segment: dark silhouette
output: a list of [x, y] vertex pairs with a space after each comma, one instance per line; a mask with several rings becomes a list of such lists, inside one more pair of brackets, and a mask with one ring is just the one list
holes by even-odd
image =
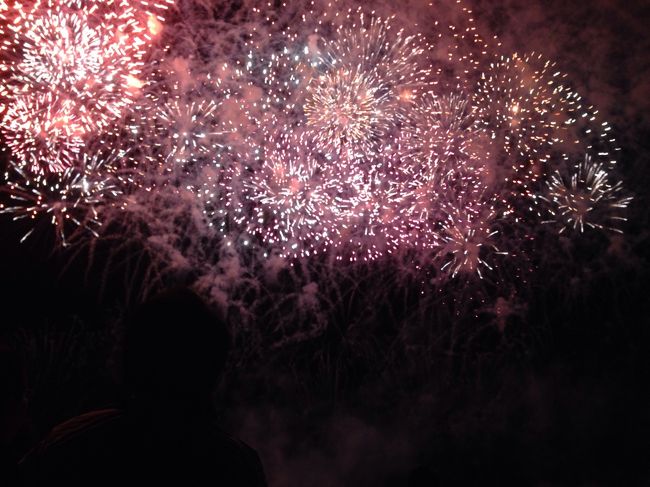
[[211, 392], [225, 362], [229, 342], [226, 327], [195, 294], [185, 290], [166, 293], [140, 306], [126, 322], [124, 376], [127, 398], [123, 409], [108, 409], [84, 414], [57, 426], [41, 444], [24, 459], [21, 468], [26, 485], [192, 485], [265, 486], [265, 480], [261, 464], [254, 450], [223, 433], [215, 424], [211, 404]]
[[11, 485], [17, 482], [17, 465], [20, 458], [31, 445], [32, 431], [25, 400], [26, 376], [24, 365], [21, 356], [11, 347], [0, 338], [0, 470], [2, 474], [1, 481]]
[[440, 483], [439, 479], [435, 472], [430, 468], [426, 466], [421, 465], [411, 471], [408, 480], [408, 487], [439, 487]]

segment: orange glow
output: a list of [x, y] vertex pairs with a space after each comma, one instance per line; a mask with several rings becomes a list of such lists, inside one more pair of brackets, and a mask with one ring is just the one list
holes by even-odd
[[414, 97], [413, 93], [409, 90], [403, 90], [399, 95], [400, 100], [407, 102], [408, 102], [412, 101]]
[[147, 24], [149, 31], [153, 36], [157, 36], [161, 32], [163, 27], [161, 22], [154, 16], [150, 15], [148, 19]]
[[144, 85], [143, 81], [131, 75], [127, 75], [129, 76], [126, 76], [126, 85], [128, 88], [137, 89], [141, 89]]

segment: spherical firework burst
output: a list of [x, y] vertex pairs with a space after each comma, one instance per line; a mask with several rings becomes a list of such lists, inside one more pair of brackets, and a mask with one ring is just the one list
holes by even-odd
[[217, 154], [218, 149], [223, 147], [223, 130], [219, 127], [217, 115], [219, 106], [214, 100], [202, 99], [195, 101], [174, 99], [160, 107], [156, 114], [156, 130], [158, 137], [154, 143], [164, 158], [168, 169], [179, 166], [187, 166], [192, 163], [196, 163], [203, 159], [213, 160]]
[[[86, 230], [96, 237], [102, 224], [101, 212], [108, 208], [126, 204], [121, 199], [123, 188], [118, 172], [125, 154], [121, 152], [108, 153], [104, 147], [97, 150], [88, 150], [79, 154], [72, 164], [60, 172], [46, 174], [34, 175], [24, 168], [13, 166], [4, 178], [9, 181], [3, 191], [8, 194], [10, 203], [0, 206], [0, 212], [14, 215], [14, 219], [31, 219], [36, 220], [42, 217], [49, 217], [56, 230], [60, 242], [65, 246], [79, 234], [79, 230]], [[33, 227], [23, 238], [27, 238], [32, 233]]]
[[84, 120], [90, 130], [105, 126], [108, 120], [119, 115], [128, 102], [140, 70], [145, 44], [143, 27], [134, 25], [133, 11], [127, 8], [120, 16], [97, 19], [96, 5], [90, 8], [77, 5], [55, 4], [46, 6], [37, 1], [31, 8], [16, 8], [16, 21], [11, 30], [11, 48], [6, 50], [3, 57], [8, 57], [10, 63], [7, 69], [12, 75], [10, 84], [16, 86], [15, 90], [35, 92], [52, 92], [63, 95], [74, 101], [82, 112], [92, 112], [95, 117]]
[[318, 150], [327, 155], [337, 154], [344, 150], [370, 158], [386, 144], [386, 139], [391, 129], [397, 125], [412, 102], [432, 87], [431, 68], [426, 65], [426, 55], [427, 43], [421, 35], [406, 35], [403, 30], [391, 29], [393, 19], [383, 19], [366, 15], [360, 10], [347, 13], [348, 24], [337, 27], [333, 39], [323, 39], [311, 64], [315, 72], [312, 80], [306, 88], [306, 100], [304, 106], [307, 127]]
[[554, 154], [554, 147], [562, 144], [568, 127], [576, 120], [570, 115], [580, 110], [582, 100], [563, 84], [563, 76], [552, 63], [535, 54], [520, 56], [516, 54], [491, 63], [489, 67], [482, 75], [475, 92], [474, 101], [477, 108], [477, 121], [488, 134], [491, 142], [489, 149], [495, 181], [505, 187], [520, 188], [522, 195], [531, 195], [528, 191], [530, 183], [537, 180], [547, 169], [548, 164]]
[[[133, 100], [142, 84], [139, 79], [145, 53], [152, 40], [151, 28], [152, 9], [138, 10], [124, 1], [101, 2], [76, 0], [59, 2], [34, 0], [5, 6], [0, 19], [0, 35], [6, 39], [0, 47], [0, 70], [6, 77], [2, 94], [8, 108], [0, 123], [3, 130], [14, 142], [15, 156], [33, 170], [60, 171], [68, 165], [66, 158], [58, 158], [59, 150], [42, 155], [37, 162], [20, 158], [34, 152], [27, 148], [16, 147], [19, 140], [29, 145], [34, 126], [41, 125], [41, 114], [37, 106], [44, 96], [62, 101], [69, 107], [65, 117], [71, 128], [62, 128], [57, 134], [73, 132], [75, 137], [81, 132], [87, 136], [103, 131], [123, 114], [124, 110]], [[21, 110], [20, 125], [12, 114], [17, 110]], [[158, 6], [164, 9], [170, 2], [163, 2]], [[24, 109], [29, 106], [35, 107], [32, 111]], [[18, 102], [22, 107], [11, 107]]]
[[371, 153], [379, 144], [383, 143], [382, 139], [389, 130], [392, 117], [384, 112], [389, 101], [389, 94], [381, 89], [381, 84], [372, 78], [372, 74], [360, 72], [355, 68], [351, 71], [343, 69], [321, 75], [310, 87], [310, 95], [304, 107], [308, 127], [313, 131], [313, 137], [322, 153], [340, 155], [342, 150], [351, 150], [362, 155]]
[[76, 110], [76, 106], [68, 99], [61, 99], [50, 93], [35, 95], [22, 95], [15, 98], [4, 114], [3, 128], [7, 145], [20, 165], [33, 172], [38, 172], [45, 164], [52, 172], [58, 172], [69, 166], [83, 148], [86, 127]]
[[268, 246], [280, 248], [284, 255], [303, 256], [318, 252], [328, 245], [336, 235], [331, 235], [332, 209], [333, 201], [330, 191], [321, 179], [322, 172], [314, 159], [303, 152], [303, 147], [292, 138], [280, 136], [278, 141], [270, 144], [260, 167], [256, 169], [250, 178], [244, 181], [249, 200], [257, 204], [253, 214], [253, 226]]
[[448, 260], [441, 266], [441, 270], [446, 271], [453, 277], [459, 274], [470, 275], [475, 273], [482, 279], [484, 270], [493, 270], [492, 266], [488, 261], [488, 254], [504, 255], [504, 252], [500, 252], [494, 242], [494, 238], [498, 231], [492, 229], [496, 215], [493, 210], [485, 206], [463, 208], [452, 208], [442, 226], [441, 231], [443, 243], [439, 256]]
[[611, 182], [611, 176], [605, 168], [604, 164], [593, 162], [588, 154], [583, 161], [573, 166], [568, 174], [564, 174], [558, 170], [553, 173], [547, 183], [547, 194], [540, 198], [550, 204], [549, 212], [552, 216], [552, 221], [560, 226], [559, 233], [563, 232], [568, 229], [583, 232], [586, 227], [594, 229], [605, 229], [621, 233], [623, 232], [615, 226], [626, 220], [622, 213], [630, 203], [632, 198], [624, 195], [621, 181]]
[[44, 13], [42, 17], [23, 33], [23, 58], [17, 69], [26, 78], [38, 85], [59, 85], [64, 89], [81, 91], [94, 81], [94, 77], [101, 72], [103, 63], [102, 46], [107, 40], [101, 30], [88, 28], [88, 15], [83, 11], [64, 12], [58, 9]]

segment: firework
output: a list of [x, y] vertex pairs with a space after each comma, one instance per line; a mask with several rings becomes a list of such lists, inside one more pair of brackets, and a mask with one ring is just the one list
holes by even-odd
[[[124, 190], [118, 172], [125, 154], [117, 152], [107, 154], [105, 148], [99, 150], [88, 150], [78, 155], [72, 164], [60, 172], [47, 174], [34, 175], [19, 166], [11, 167], [11, 174], [5, 174], [5, 179], [9, 181], [3, 190], [9, 195], [9, 204], [0, 205], [0, 212], [13, 215], [14, 219], [27, 219], [38, 220], [48, 216], [61, 242], [65, 247], [81, 228], [98, 237], [97, 231], [102, 223], [101, 213], [107, 208], [114, 206], [122, 206], [126, 203], [121, 198]], [[23, 238], [27, 238], [32, 233], [33, 227]]]
[[[164, 234], [156, 239], [170, 256], [191, 247], [207, 259], [219, 249], [282, 259], [294, 263], [323, 255], [325, 261], [403, 260], [445, 278], [486, 275], [506, 252], [513, 261], [524, 238], [530, 243], [543, 208], [562, 229], [616, 229], [631, 198], [624, 197], [621, 183], [610, 181], [617, 147], [610, 127], [570, 86], [564, 74], [538, 54], [492, 56], [497, 46], [482, 41], [471, 21], [458, 27], [437, 23], [434, 12], [412, 24], [402, 18], [312, 2], [305, 13], [302, 7], [251, 9], [240, 23], [187, 22], [182, 17], [202, 10], [191, 3], [179, 6], [180, 21], [162, 33], [165, 10], [171, 3], [82, 0], [34, 0], [24, 4], [0, 2], [0, 33], [6, 41], [0, 47], [0, 129], [12, 156], [5, 178], [12, 202], [2, 210], [20, 218], [50, 215], [63, 242], [69, 242], [70, 229], [87, 228], [96, 233], [104, 215], [137, 201], [130, 218], [152, 212], [152, 219], [171, 219], [149, 225], [196, 241], [182, 249]], [[600, 162], [571, 165], [576, 151], [594, 153]], [[169, 46], [150, 54], [160, 35]], [[174, 219], [174, 198], [184, 213]], [[428, 21], [426, 36], [416, 29]]]
[[426, 41], [419, 35], [408, 36], [401, 30], [394, 32], [391, 28], [392, 20], [365, 16], [362, 11], [350, 12], [346, 15], [351, 25], [338, 27], [332, 40], [324, 39], [311, 65], [315, 70], [314, 78], [307, 87], [304, 109], [307, 126], [319, 151], [327, 155], [338, 154], [343, 150], [369, 158], [385, 144], [390, 130], [397, 124], [411, 104], [423, 93], [429, 90], [432, 82], [431, 68], [423, 65], [424, 54], [427, 49]]
[[594, 229], [605, 229], [620, 233], [623, 232], [615, 226], [626, 220], [622, 213], [628, 206], [632, 198], [624, 195], [621, 181], [611, 182], [611, 176], [605, 168], [605, 164], [593, 162], [588, 154], [583, 161], [573, 166], [568, 174], [563, 174], [558, 170], [553, 173], [547, 183], [547, 194], [540, 197], [550, 205], [549, 211], [552, 217], [551, 221], [557, 223], [560, 227], [560, 234], [568, 229], [583, 232], [586, 227]]
[[326, 154], [340, 154], [345, 147], [363, 155], [371, 152], [373, 148], [382, 142], [382, 138], [389, 130], [392, 117], [385, 112], [390, 97], [370, 74], [361, 72], [355, 68], [353, 72], [344, 68], [335, 72], [322, 75], [312, 84], [310, 95], [304, 108], [308, 126], [314, 130], [314, 137], [320, 150]]
[[496, 213], [488, 207], [482, 206], [480, 207], [462, 209], [454, 207], [442, 225], [442, 246], [439, 256], [448, 260], [441, 266], [441, 270], [446, 271], [453, 277], [459, 274], [476, 274], [482, 279], [484, 270], [492, 270], [493, 268], [488, 262], [487, 254], [506, 255], [505, 251], [501, 253], [493, 241], [498, 231], [492, 229]]
[[219, 104], [213, 100], [207, 99], [176, 98], [169, 101], [156, 108], [154, 116], [150, 120], [153, 132], [150, 151], [161, 159], [165, 170], [170, 171], [177, 167], [184, 168], [206, 161], [213, 161], [217, 158], [219, 149], [223, 148], [225, 131], [220, 127], [218, 115]]
[[[29, 145], [41, 145], [40, 141], [29, 140], [34, 136], [51, 140], [56, 139], [64, 146], [63, 134], [72, 133], [70, 145], [77, 145], [80, 134], [87, 136], [101, 132], [121, 116], [137, 95], [142, 84], [140, 77], [145, 53], [152, 41], [151, 24], [154, 18], [151, 9], [138, 10], [125, 1], [96, 2], [79, 0], [59, 2], [35, 0], [24, 4], [16, 2], [12, 6], [5, 5], [0, 20], [0, 33], [6, 40], [0, 47], [0, 71], [7, 77], [1, 93], [7, 108], [0, 125], [7, 136], [13, 140], [14, 156], [32, 171], [59, 171], [69, 165], [65, 149], [40, 153], [36, 159]], [[66, 107], [66, 114], [58, 117], [54, 125], [48, 120], [50, 113], [43, 117], [42, 102], [44, 97]], [[169, 3], [162, 2], [159, 6], [164, 9]], [[39, 127], [38, 135], [34, 133], [34, 127]]]
[[260, 167], [255, 170], [252, 176], [243, 183], [247, 190], [248, 200], [257, 204], [253, 214], [253, 225], [261, 235], [265, 244], [283, 249], [283, 253], [294, 256], [316, 253], [329, 243], [334, 236], [330, 234], [331, 228], [328, 224], [332, 219], [331, 209], [333, 204], [332, 195], [321, 179], [321, 171], [317, 162], [302, 151], [302, 146], [291, 137], [279, 136], [276, 141], [271, 143]]
[[397, 179], [399, 173], [393, 168], [388, 156], [377, 156], [371, 162], [360, 160], [351, 160], [346, 159], [335, 161], [327, 166], [326, 177], [334, 195], [334, 206], [335, 224], [340, 233], [340, 238], [334, 245], [338, 250], [340, 259], [345, 258], [352, 260], [372, 260], [392, 252], [400, 246], [404, 237], [402, 228], [403, 218], [401, 211], [401, 201], [400, 186]]
[[404, 166], [415, 166], [407, 178], [415, 182], [422, 177], [428, 185], [431, 179], [446, 180], [458, 174], [469, 172], [475, 176], [480, 172], [479, 162], [484, 159], [483, 155], [477, 152], [471, 142], [480, 132], [474, 121], [473, 113], [467, 98], [457, 93], [436, 96], [429, 94], [413, 107], [410, 123], [406, 125], [397, 141], [398, 151]]
[[86, 127], [76, 110], [75, 105], [68, 99], [61, 99], [50, 93], [36, 95], [25, 95], [16, 97], [11, 105], [7, 108], [3, 125], [6, 143], [22, 166], [26, 166], [28, 170], [35, 172], [45, 163], [52, 172], [62, 171], [65, 167], [69, 167], [72, 160], [76, 158], [84, 145], [84, 136], [86, 132]]
[[490, 144], [490, 154], [495, 180], [504, 187], [517, 189], [523, 195], [529, 196], [528, 188], [531, 182], [538, 180], [546, 170], [556, 147], [563, 144], [568, 129], [576, 120], [571, 116], [582, 109], [581, 98], [563, 84], [565, 76], [550, 62], [535, 54], [520, 56], [515, 54], [490, 64], [489, 69], [482, 74], [475, 93], [474, 102], [477, 107], [478, 122], [496, 144]]

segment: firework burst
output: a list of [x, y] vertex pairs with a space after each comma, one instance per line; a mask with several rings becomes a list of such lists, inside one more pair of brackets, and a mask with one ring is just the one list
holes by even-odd
[[581, 98], [563, 84], [565, 76], [550, 62], [535, 54], [520, 56], [515, 54], [492, 63], [482, 75], [475, 92], [474, 102], [477, 108], [477, 121], [495, 143], [490, 146], [489, 154], [497, 181], [506, 187], [517, 188], [521, 194], [529, 196], [528, 187], [547, 170], [556, 146], [561, 146], [567, 134], [568, 127], [575, 123], [574, 114], [582, 109]]
[[552, 174], [547, 184], [547, 195], [540, 197], [550, 205], [549, 210], [553, 222], [560, 226], [559, 233], [569, 230], [584, 232], [585, 227], [595, 229], [605, 229], [620, 233], [623, 232], [616, 226], [627, 220], [622, 214], [632, 200], [630, 196], [623, 196], [623, 190], [621, 181], [612, 182], [611, 177], [603, 163], [595, 163], [588, 154], [583, 161], [573, 166], [568, 174], [563, 174], [558, 170]]
[[308, 127], [313, 130], [313, 137], [322, 153], [340, 155], [343, 150], [349, 150], [356, 154], [368, 154], [382, 142], [382, 138], [389, 131], [391, 118], [384, 112], [390, 96], [381, 89], [381, 85], [367, 73], [360, 72], [355, 67], [353, 72], [344, 68], [319, 76], [310, 88], [310, 95], [304, 107]]
[[446, 271], [453, 277], [459, 274], [470, 275], [476, 273], [481, 279], [485, 270], [493, 270], [493, 266], [488, 263], [488, 254], [501, 255], [508, 255], [504, 252], [500, 252], [493, 240], [498, 232], [492, 229], [495, 217], [494, 211], [484, 207], [460, 209], [454, 208], [442, 225], [441, 231], [443, 244], [439, 256], [448, 260], [441, 266], [441, 270]]
[[36, 172], [45, 161], [50, 171], [59, 172], [70, 166], [84, 146], [84, 138], [86, 127], [79, 115], [74, 104], [68, 99], [61, 99], [50, 93], [35, 96], [27, 95], [17, 96], [5, 112], [5, 119], [3, 126], [7, 145], [16, 159], [30, 170]]
[[[485, 276], [508, 250], [508, 268], [517, 269], [518, 244], [526, 237], [526, 252], [534, 251], [533, 238], [543, 208], [562, 230], [616, 229], [629, 202], [619, 182], [611, 182], [616, 143], [609, 124], [597, 121], [595, 108], [586, 106], [554, 64], [537, 55], [493, 55], [496, 47], [481, 41], [471, 21], [458, 28], [436, 22], [434, 11], [426, 35], [417, 31], [424, 18], [414, 23], [388, 14], [312, 2], [308, 7], [254, 8], [232, 23], [188, 22], [182, 16], [208, 11], [188, 1], [179, 6], [177, 21], [163, 34], [163, 15], [171, 0], [155, 4], [145, 1], [33, 0], [24, 4], [0, 2], [0, 73], [4, 82], [0, 90], [0, 129], [11, 154], [5, 187], [12, 201], [2, 209], [18, 218], [51, 216], [62, 242], [69, 242], [70, 229], [87, 228], [96, 233], [105, 213], [118, 220], [120, 208], [138, 202], [130, 217], [151, 212], [151, 218], [171, 219], [149, 225], [174, 235], [174, 198], [192, 222], [177, 240], [159, 236], [169, 255], [179, 255], [190, 247], [209, 260], [217, 248], [251, 255], [286, 259], [292, 265], [323, 255], [321, 262], [401, 261], [446, 279], [461, 276]], [[602, 163], [570, 164], [578, 150], [595, 154]], [[167, 47], [149, 55], [161, 34]]]
[[[79, 230], [84, 230], [95, 236], [102, 224], [101, 213], [108, 208], [122, 207], [127, 203], [122, 199], [123, 193], [120, 171], [124, 154], [120, 152], [108, 153], [102, 148], [96, 151], [87, 150], [79, 154], [72, 164], [60, 172], [39, 175], [35, 176], [21, 166], [13, 166], [11, 170], [12, 174], [5, 174], [5, 179], [9, 181], [3, 191], [9, 195], [9, 203], [0, 205], [0, 212], [13, 215], [14, 220], [23, 219], [38, 220], [42, 218], [49, 218], [62, 245], [66, 246], [79, 234]], [[26, 238], [32, 233], [33, 228], [22, 238]]]
[[266, 245], [281, 248], [284, 255], [303, 256], [316, 253], [332, 241], [331, 226], [327, 224], [332, 221], [332, 196], [321, 179], [321, 171], [316, 161], [303, 152], [303, 146], [291, 137], [279, 136], [276, 142], [270, 144], [260, 167], [243, 183], [247, 191], [247, 197], [255, 206], [252, 226], [261, 236]]
[[[7, 137], [13, 140], [15, 156], [32, 171], [61, 171], [70, 164], [64, 150], [41, 151], [36, 159], [30, 145], [42, 145], [40, 141], [29, 140], [34, 136], [51, 140], [56, 139], [60, 145], [67, 145], [62, 135], [72, 134], [69, 143], [74, 147], [80, 134], [89, 135], [99, 133], [120, 117], [138, 94], [142, 84], [139, 78], [148, 46], [152, 43], [152, 22], [157, 20], [150, 9], [140, 10], [123, 1], [102, 2], [73, 0], [61, 2], [35, 0], [24, 3], [3, 4], [0, 20], [0, 35], [7, 40], [0, 46], [0, 70], [6, 78], [1, 93], [6, 110], [0, 124]], [[42, 102], [44, 97], [57, 105], [66, 105], [66, 114], [56, 117], [56, 123], [43, 122]], [[170, 3], [161, 2], [159, 6], [164, 9]], [[40, 132], [33, 133], [37, 125]]]
[[413, 101], [431, 88], [432, 81], [432, 70], [426, 63], [427, 42], [421, 35], [406, 35], [403, 30], [391, 29], [393, 20], [364, 15], [361, 10], [348, 12], [347, 17], [349, 24], [339, 26], [332, 40], [323, 38], [311, 65], [315, 72], [314, 77], [307, 87], [304, 109], [308, 127], [318, 150], [326, 155], [339, 154], [344, 149], [355, 154], [370, 158], [382, 148], [391, 129], [398, 124]]

